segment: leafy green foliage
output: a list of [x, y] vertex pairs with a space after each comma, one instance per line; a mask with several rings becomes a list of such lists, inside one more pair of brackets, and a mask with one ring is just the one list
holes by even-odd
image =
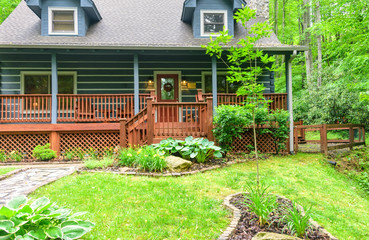
[[219, 147], [215, 146], [215, 143], [207, 139], [201, 138], [194, 138], [190, 136], [183, 141], [170, 138], [163, 140], [158, 144], [154, 144], [153, 148], [158, 150], [162, 152], [162, 155], [174, 155], [178, 154], [184, 158], [192, 160], [195, 160], [200, 163], [203, 163], [207, 161], [212, 158], [221, 158], [223, 150]]
[[138, 167], [145, 171], [154, 172], [162, 172], [166, 169], [167, 165], [165, 160], [164, 153], [155, 148], [151, 146], [147, 146], [136, 149], [130, 148], [120, 149], [118, 153], [118, 166]]
[[16, 8], [20, 1], [21, 0], [0, 0], [0, 24], [5, 20], [12, 11]]
[[164, 156], [161, 156], [157, 150], [150, 146], [145, 146], [147, 147], [143, 147], [137, 151], [137, 156], [135, 162], [136, 165], [142, 169], [146, 171], [153, 172], [162, 172], [167, 166]]
[[292, 209], [288, 209], [288, 213], [284, 218], [283, 220], [287, 222], [287, 227], [290, 229], [291, 233], [296, 235], [297, 237], [301, 238], [305, 237], [307, 229], [312, 225], [309, 221], [311, 217], [311, 208], [310, 208], [306, 210], [305, 208], [305, 214], [303, 215], [299, 210], [296, 203], [293, 203]]
[[[230, 151], [234, 138], [239, 138], [246, 128], [252, 126], [253, 121], [252, 116], [252, 110], [242, 106], [222, 105], [216, 108], [216, 114], [214, 121], [215, 126], [213, 131], [215, 137], [223, 149]], [[289, 128], [287, 124], [289, 117], [289, 113], [284, 110], [278, 110], [270, 112], [269, 114], [266, 108], [261, 107], [254, 109], [255, 120], [255, 124], [259, 125], [268, 124], [269, 122], [270, 128], [260, 131], [261, 134], [266, 133], [271, 133], [273, 136], [277, 151], [278, 152], [286, 148], [286, 140], [289, 136]]]
[[115, 158], [110, 156], [105, 156], [101, 159], [95, 158], [90, 158], [84, 161], [84, 163], [85, 167], [89, 169], [106, 168], [114, 166]]
[[8, 154], [8, 158], [13, 161], [19, 162], [23, 159], [23, 155], [20, 151], [16, 150], [13, 151]]
[[45, 197], [42, 197], [37, 199], [31, 203], [25, 196], [19, 196], [11, 200], [4, 206], [0, 210], [0, 239], [23, 239], [27, 240], [38, 239], [63, 239], [67, 240], [74, 239], [78, 239], [91, 230], [96, 225], [89, 221], [79, 219], [78, 217], [85, 213], [78, 213], [72, 214], [70, 209], [58, 207], [55, 203], [51, 203], [49, 199]]
[[32, 152], [32, 156], [38, 160], [44, 161], [48, 161], [53, 159], [57, 157], [56, 151], [51, 150], [50, 148], [50, 144], [49, 143], [43, 146], [39, 145], [36, 146]]
[[0, 162], [5, 162], [6, 161], [8, 157], [5, 151], [0, 149]]
[[320, 88], [316, 88], [312, 91], [294, 100], [294, 106], [295, 120], [303, 119], [305, 124], [321, 124], [325, 123], [329, 124], [340, 123], [345, 123], [364, 124], [369, 127], [369, 109], [367, 104], [360, 101], [360, 94], [349, 85], [342, 83], [334, 83], [325, 85]]
[[278, 204], [275, 196], [269, 193], [268, 188], [262, 184], [258, 184], [254, 186], [248, 186], [247, 189], [248, 194], [245, 194], [245, 200], [246, 198], [245, 204], [250, 210], [253, 213], [258, 217], [259, 223], [262, 227], [263, 226], [268, 223], [268, 222], [270, 218], [270, 214], [277, 208]]
[[175, 155], [177, 152], [179, 155], [179, 151], [183, 148], [183, 141], [179, 140], [174, 140], [174, 139], [170, 137], [170, 138], [162, 140], [159, 144], [153, 144], [152, 146], [159, 151], [162, 152], [166, 155]]

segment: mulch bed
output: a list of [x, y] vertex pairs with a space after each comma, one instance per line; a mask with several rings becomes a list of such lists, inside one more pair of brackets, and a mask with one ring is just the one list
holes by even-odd
[[[270, 224], [265, 226], [259, 226], [257, 216], [249, 211], [249, 208], [244, 204], [245, 198], [243, 194], [232, 198], [230, 202], [241, 211], [241, 217], [239, 222], [235, 230], [229, 239], [234, 240], [250, 240], [259, 232], [272, 232], [282, 234], [291, 235], [291, 233], [284, 222], [281, 221], [281, 218], [288, 212], [288, 208], [292, 209], [292, 203], [290, 200], [282, 198], [276, 198], [279, 206], [272, 214]], [[318, 227], [311, 226], [308, 231], [307, 238], [313, 240], [317, 239], [322, 240], [327, 240], [331, 239], [329, 235], [321, 231], [321, 227], [317, 228]]]

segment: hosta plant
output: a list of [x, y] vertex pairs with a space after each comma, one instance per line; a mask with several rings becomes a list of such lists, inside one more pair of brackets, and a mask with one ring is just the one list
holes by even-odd
[[179, 140], [175, 140], [172, 138], [162, 140], [159, 144], [152, 144], [153, 148], [159, 150], [159, 152], [164, 153], [164, 155], [172, 155], [178, 153], [183, 147], [183, 145], [184, 141]]
[[194, 139], [191, 135], [184, 140], [183, 147], [180, 151], [180, 154], [185, 158], [197, 159], [196, 160], [197, 162], [202, 163], [206, 162], [207, 161], [211, 158], [213, 157], [220, 158], [222, 157], [222, 149], [219, 147], [215, 146], [215, 143], [207, 139], [201, 138], [196, 138]]
[[23, 196], [19, 196], [11, 200], [4, 206], [0, 210], [0, 239], [21, 240], [31, 240], [35, 239], [39, 240], [50, 239], [63, 239], [67, 240], [80, 238], [94, 227], [94, 223], [84, 220], [78, 218], [85, 213], [78, 213], [72, 214], [70, 209], [59, 207], [54, 203], [51, 203], [48, 198], [44, 197], [37, 199], [31, 203], [27, 197]]

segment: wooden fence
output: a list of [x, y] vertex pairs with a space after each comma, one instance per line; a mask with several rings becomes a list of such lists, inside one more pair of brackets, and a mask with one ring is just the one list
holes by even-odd
[[[306, 131], [320, 131], [320, 140], [304, 140], [308, 143], [313, 143], [320, 144], [320, 151], [325, 154], [328, 154], [328, 151], [346, 148], [352, 149], [356, 146], [365, 145], [365, 130], [364, 125], [356, 124], [323, 124], [319, 125], [298, 125], [294, 127], [295, 131], [294, 132], [294, 151], [297, 152], [299, 147], [299, 135], [302, 131], [304, 137]], [[336, 139], [332, 140], [328, 140], [327, 132], [333, 130], [349, 130], [349, 139], [345, 140], [338, 140]], [[358, 132], [358, 139], [355, 140], [355, 136], [354, 132], [356, 129]], [[329, 143], [337, 145], [329, 146]]]

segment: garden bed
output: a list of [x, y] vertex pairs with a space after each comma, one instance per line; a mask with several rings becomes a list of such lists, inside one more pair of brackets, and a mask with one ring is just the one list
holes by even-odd
[[[239, 193], [227, 197], [224, 204], [234, 211], [234, 218], [231, 225], [219, 239], [241, 240], [251, 240], [258, 232], [271, 232], [281, 234], [289, 235], [293, 236], [286, 223], [282, 218], [288, 214], [288, 209], [292, 209], [293, 205], [292, 201], [283, 197], [277, 196], [278, 208], [272, 212], [269, 223], [261, 227], [258, 222], [258, 217], [253, 213], [250, 210], [245, 203], [245, 193]], [[338, 240], [324, 229], [311, 219], [310, 220], [310, 226], [307, 231], [307, 238], [313, 240]], [[302, 207], [300, 209], [304, 215]]]

